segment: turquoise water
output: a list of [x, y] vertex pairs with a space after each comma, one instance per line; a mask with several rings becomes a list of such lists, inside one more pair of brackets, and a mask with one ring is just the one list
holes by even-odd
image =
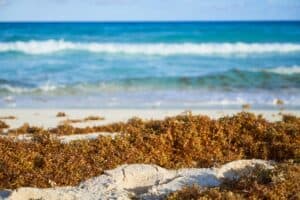
[[300, 109], [300, 22], [182, 22], [180, 23], [0, 23], [0, 107], [58, 107], [107, 108], [146, 108], [150, 107], [169, 108], [208, 108], [212, 107], [233, 108], [240, 108], [242, 104], [248, 103], [257, 108], [276, 108], [275, 101], [281, 98], [285, 103], [285, 108]]

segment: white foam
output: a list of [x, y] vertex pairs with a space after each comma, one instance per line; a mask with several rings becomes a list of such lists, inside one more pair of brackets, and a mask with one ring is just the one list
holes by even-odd
[[31, 88], [27, 87], [18, 86], [14, 86], [7, 84], [0, 85], [0, 90], [4, 90], [12, 93], [21, 94], [25, 93], [40, 92], [49, 92], [54, 91], [58, 89], [65, 88], [65, 85], [57, 85], [47, 82], [45, 84], [39, 85], [41, 86]]
[[46, 92], [53, 91], [57, 89], [57, 86], [52, 84], [48, 82], [47, 83], [39, 87], [40, 90]]
[[24, 93], [32, 91], [31, 90], [27, 88], [15, 86], [13, 86], [6, 84], [2, 84], [4, 85], [0, 85], [0, 89], [3, 90], [5, 90], [12, 93], [18, 93], [16, 94], [20, 93]]
[[32, 40], [27, 42], [20, 41], [14, 42], [0, 42], [0, 52], [9, 52], [14, 51], [29, 54], [47, 54], [62, 51], [86, 51], [94, 53], [105, 53], [114, 54], [118, 53], [123, 54], [134, 54], [157, 55], [161, 55], [163, 56], [180, 54], [203, 55], [209, 55], [214, 54], [218, 55], [237, 54], [250, 54], [257, 53], [255, 54], [268, 53], [288, 53], [300, 51], [300, 44], [296, 43], [220, 43], [150, 43], [139, 44], [107, 43], [88, 43], [70, 42], [62, 40], [54, 40], [36, 41]]
[[280, 74], [287, 75], [296, 74], [300, 74], [300, 66], [291, 66], [293, 67], [279, 66], [281, 67], [272, 68], [264, 70], [264, 71]]

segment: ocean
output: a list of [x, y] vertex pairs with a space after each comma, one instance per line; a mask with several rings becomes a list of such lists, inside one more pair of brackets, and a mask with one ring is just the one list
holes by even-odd
[[168, 22], [104, 23], [90, 23], [0, 23], [0, 107], [35, 108], [180, 108], [184, 109], [203, 108], [240, 108], [244, 104], [250, 104], [253, 108], [278, 109], [277, 99], [283, 100], [285, 108], [300, 109], [300, 22]]

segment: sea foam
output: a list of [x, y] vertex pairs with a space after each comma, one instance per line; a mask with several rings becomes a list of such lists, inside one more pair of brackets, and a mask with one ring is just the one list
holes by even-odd
[[64, 51], [85, 51], [95, 53], [120, 54], [135, 54], [158, 55], [164, 56], [182, 54], [187, 55], [213, 55], [248, 54], [278, 53], [291, 53], [300, 51], [300, 44], [296, 43], [219, 43], [146, 43], [142, 44], [132, 43], [88, 43], [72, 42], [61, 40], [55, 40], [35, 41], [33, 40], [25, 42], [21, 41], [13, 42], [0, 42], [0, 52], [20, 52], [28, 54], [49, 54]]
[[278, 74], [289, 75], [296, 74], [300, 74], [300, 66], [293, 66], [291, 67], [281, 66], [279, 67], [267, 69], [265, 71]]

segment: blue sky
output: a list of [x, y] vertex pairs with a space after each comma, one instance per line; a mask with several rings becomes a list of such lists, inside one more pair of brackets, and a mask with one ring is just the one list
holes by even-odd
[[0, 21], [141, 21], [178, 20], [300, 20], [300, 0], [0, 0]]

